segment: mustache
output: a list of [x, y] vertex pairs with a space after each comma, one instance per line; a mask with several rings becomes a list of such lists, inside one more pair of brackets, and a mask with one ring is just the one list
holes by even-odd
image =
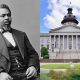
[[4, 23], [7, 22], [12, 22], [9, 20], [5, 20]]
[[[11, 21], [4, 21], [6, 22], [1, 22], [0, 25], [0, 27], [4, 27], [9, 26], [11, 25]], [[7, 23], [9, 24], [6, 24]]]

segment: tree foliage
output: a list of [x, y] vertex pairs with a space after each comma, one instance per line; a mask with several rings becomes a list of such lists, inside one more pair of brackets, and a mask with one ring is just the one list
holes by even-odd
[[48, 51], [49, 50], [45, 47], [42, 47], [41, 50], [41, 57], [45, 58], [49, 58]]

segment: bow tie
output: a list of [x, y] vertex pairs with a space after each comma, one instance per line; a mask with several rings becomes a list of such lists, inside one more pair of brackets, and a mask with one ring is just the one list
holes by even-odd
[[12, 30], [11, 28], [7, 29], [8, 30], [1, 29], [1, 33], [10, 32], [11, 34]]

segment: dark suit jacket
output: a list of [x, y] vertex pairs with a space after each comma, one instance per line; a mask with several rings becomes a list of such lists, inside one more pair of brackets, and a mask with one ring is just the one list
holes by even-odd
[[[25, 32], [17, 31], [19, 30], [12, 29], [12, 33], [15, 40], [19, 48], [21, 54], [23, 58], [26, 65], [27, 65], [27, 69], [29, 66], [35, 66], [35, 67], [39, 72], [39, 58], [37, 53], [32, 46], [29, 41], [27, 36], [26, 36]], [[10, 60], [8, 50], [2, 35], [0, 32], [0, 73], [2, 71], [9, 72], [11, 63], [10, 64]]]

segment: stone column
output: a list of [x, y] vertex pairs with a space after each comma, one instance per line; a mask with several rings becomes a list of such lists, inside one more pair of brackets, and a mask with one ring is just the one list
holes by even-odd
[[63, 36], [63, 51], [64, 49], [64, 34]]
[[73, 34], [72, 36], [72, 50], [73, 48]]
[[58, 43], [58, 47], [60, 50], [60, 35], [58, 35], [58, 40], [59, 38]]
[[54, 50], [55, 48], [55, 38], [56, 36], [54, 34]]
[[67, 35], [67, 51], [69, 48], [69, 35]]
[[51, 53], [52, 51], [52, 46], [51, 35], [50, 36], [50, 46], [49, 47]]
[[78, 35], [76, 35], [76, 48], [78, 51]]

